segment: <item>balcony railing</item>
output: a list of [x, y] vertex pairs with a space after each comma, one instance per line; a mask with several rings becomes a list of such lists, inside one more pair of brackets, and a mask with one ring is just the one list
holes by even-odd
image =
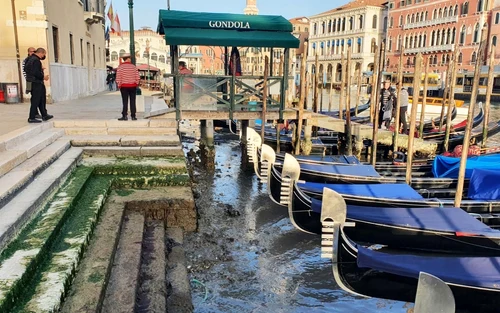
[[[341, 54], [335, 54], [331, 55], [321, 55], [318, 57], [319, 61], [326, 61], [337, 60], [341, 60]], [[362, 58], [363, 55], [360, 53], [354, 53], [356, 54], [351, 54], [351, 58], [353, 59], [357, 59]], [[315, 61], [315, 56], [309, 56], [307, 59], [307, 61]], [[346, 53], [344, 55], [347, 59], [347, 53]]]
[[435, 19], [411, 23], [403, 25], [404, 30], [417, 28], [426, 27], [442, 24], [449, 23], [454, 23], [458, 22], [458, 16], [448, 16], [450, 17], [446, 17]]
[[413, 48], [411, 49], [405, 49], [404, 54], [411, 54], [424, 53], [422, 54], [443, 51], [452, 51], [454, 45], [452, 44], [449, 44], [445, 45], [439, 45], [428, 47]]

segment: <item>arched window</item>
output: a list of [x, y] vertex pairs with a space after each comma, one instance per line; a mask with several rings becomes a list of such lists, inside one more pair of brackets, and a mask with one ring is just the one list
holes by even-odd
[[477, 8], [477, 12], [482, 12], [483, 10], [483, 0], [479, 0], [478, 3]]
[[441, 63], [444, 65], [446, 62], [446, 55], [443, 54], [442, 57]]
[[159, 62], [164, 63], [166, 63], [166, 60], [165, 55], [160, 55], [159, 58]]
[[371, 41], [371, 53], [375, 53], [376, 51], [376, 40], [374, 37]]
[[414, 45], [413, 37], [414, 36], [410, 36], [409, 45], [410, 49], [414, 48], [414, 46], [413, 43]]
[[431, 46], [434, 46], [435, 44], [435, 31], [432, 31], [431, 36]]
[[158, 56], [157, 53], [153, 52], [151, 55], [151, 60], [156, 61], [158, 60]]
[[360, 15], [359, 18], [359, 29], [363, 29], [364, 25], [364, 19], [363, 15]]
[[144, 51], [143, 54], [142, 58], [148, 59], [146, 58], [148, 58], [148, 54], [147, 51]]
[[443, 13], [443, 17], [447, 17], [448, 15], [448, 8], [445, 7]]
[[372, 26], [373, 29], [377, 29], [377, 15], [373, 15]]
[[451, 39], [451, 31], [449, 28], [447, 31], [446, 42], [446, 44], [449, 44]]
[[425, 33], [423, 36], [423, 47], [426, 47], [426, 42], [427, 38]]
[[443, 9], [439, 8], [438, 13], [438, 18], [441, 18], [442, 16], [442, 10]]
[[500, 20], [500, 14], [498, 11], [495, 16], [495, 24], [499, 24]]
[[399, 18], [399, 22], [398, 26], [401, 27], [403, 24], [403, 17], [402, 14]]
[[337, 31], [337, 27], [336, 22], [337, 22], [335, 18], [332, 23], [332, 32], [336, 32]]
[[492, 39], [492, 46], [496, 46], [497, 42], [497, 36], [493, 36]]
[[408, 49], [408, 46], [409, 38], [405, 36], [404, 43], [404, 45], [405, 49]]
[[428, 12], [426, 11], [424, 16], [424, 20], [428, 20]]
[[413, 13], [411, 16], [410, 23], [414, 23], [415, 21], [415, 16]]
[[396, 48], [398, 51], [401, 49], [401, 35], [398, 35], [397, 39]]
[[388, 51], [391, 52], [392, 50], [392, 37], [389, 38], [388, 47]]
[[446, 41], [446, 33], [444, 29], [441, 31], [441, 45], [444, 45]]
[[432, 19], [436, 19], [437, 17], [437, 9], [435, 9], [433, 10]]
[[317, 35], [317, 23], [314, 23], [313, 26], [313, 35]]
[[469, 4], [470, 3], [466, 2], [462, 4], [462, 15], [467, 15], [468, 13]]
[[474, 63], [476, 62], [477, 56], [476, 52], [473, 52], [471, 58], [471, 62]]
[[341, 30], [342, 20], [340, 17], [337, 21], [337, 31], [340, 32]]
[[118, 53], [115, 51], [114, 50], [111, 54], [111, 61], [115, 61], [118, 60]]
[[452, 31], [451, 40], [451, 44], [455, 44], [456, 32], [456, 28], [454, 27]]
[[355, 18], [351, 17], [349, 19], [349, 30], [353, 30], [354, 28], [354, 19]]
[[460, 39], [459, 43], [463, 45], [464, 44], [465, 44], [466, 28], [466, 27], [467, 26], [463, 25], [460, 32]]
[[120, 57], [126, 53], [127, 52], [123, 49], [121, 49], [119, 53], [119, 55]]
[[345, 31], [346, 29], [346, 18], [344, 18], [346, 17], [342, 18], [342, 31]]
[[322, 26], [321, 30], [321, 34], [325, 34], [326, 32], [326, 24], [327, 23], [323, 22], [321, 28]]
[[479, 24], [477, 23], [475, 26], [475, 28], [473, 38], [473, 42], [475, 43], [479, 42], [479, 32], [480, 32], [479, 28]]
[[407, 62], [407, 66], [411, 66], [411, 60], [408, 56], [407, 60], [406, 64]]
[[357, 53], [361, 53], [362, 51], [362, 38], [358, 38], [357, 41]]
[[450, 6], [449, 10], [449, 14], [450, 18], [452, 16], [454, 16], [454, 11], [452, 10], [454, 10], [453, 6]]
[[410, 15], [407, 15], [406, 18], [406, 24], [410, 24]]
[[419, 35], [418, 47], [420, 47], [418, 48], [422, 47], [423, 43], [422, 42], [423, 37], [422, 39], [422, 35]]
[[331, 33], [332, 31], [332, 23], [331, 19], [328, 23], [328, 32]]
[[462, 52], [460, 52], [458, 58], [458, 63], [462, 63], [463, 61], [463, 56]]
[[393, 27], [394, 19], [391, 15], [389, 27], [393, 28], [391, 27]]

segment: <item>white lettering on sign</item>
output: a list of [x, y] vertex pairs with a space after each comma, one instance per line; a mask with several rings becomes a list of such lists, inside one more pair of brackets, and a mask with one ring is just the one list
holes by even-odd
[[209, 21], [209, 26], [213, 28], [220, 28], [239, 29], [250, 29], [250, 25], [249, 22], [235, 21]]

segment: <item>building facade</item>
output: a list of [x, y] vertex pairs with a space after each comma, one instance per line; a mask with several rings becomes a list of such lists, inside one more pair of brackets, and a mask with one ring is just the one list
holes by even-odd
[[310, 18], [308, 64], [308, 69], [314, 69], [315, 58], [318, 54], [320, 77], [326, 77], [326, 83], [340, 84], [342, 69], [341, 58], [342, 51], [346, 56], [347, 50], [351, 49], [351, 59], [357, 64], [350, 74], [355, 76], [357, 71], [372, 71], [376, 44], [379, 45], [385, 37], [387, 22], [387, 8], [384, 0], [355, 0], [343, 6], [314, 16]]
[[222, 47], [200, 46], [199, 48], [202, 56], [201, 63], [201, 74], [214, 75], [224, 75], [224, 62], [223, 49]]
[[[389, 2], [389, 21], [387, 38], [386, 71], [396, 73], [400, 58], [403, 58], [404, 72], [413, 73], [416, 53], [422, 53], [429, 61], [431, 72], [440, 74], [441, 82], [445, 81], [447, 66], [456, 47], [460, 50], [458, 58], [459, 71], [473, 71], [478, 55], [482, 27], [488, 27], [488, 46], [486, 51], [489, 51], [491, 44], [496, 44], [500, 28], [492, 16], [492, 9], [495, 5], [494, 0], [459, 0], [455, 1], [443, 0], [407, 0]], [[404, 47], [404, 51], [401, 55], [401, 47]]]
[[[16, 0], [15, 5], [15, 16], [17, 27], [17, 39], [19, 44], [20, 62], [25, 58], [29, 47], [41, 47], [47, 49], [47, 58], [43, 63], [46, 74], [50, 75], [50, 79], [46, 82], [48, 103], [62, 101], [92, 95], [105, 90], [106, 67], [106, 54], [104, 32], [104, 20], [105, 0], [62, 1], [58, 0]], [[3, 1], [6, 5], [0, 13], [0, 32], [2, 41], [0, 47], [0, 82], [21, 83], [25, 86], [24, 76], [18, 76], [18, 64], [16, 53], [15, 35], [11, 1]]]

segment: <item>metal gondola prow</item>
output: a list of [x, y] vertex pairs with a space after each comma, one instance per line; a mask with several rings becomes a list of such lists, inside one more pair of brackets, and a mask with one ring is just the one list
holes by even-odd
[[273, 148], [265, 144], [261, 144], [261, 150], [260, 159], [258, 162], [257, 167], [257, 169], [260, 164], [260, 178], [262, 183], [266, 183], [268, 180], [270, 173], [271, 166], [275, 163], [276, 159], [276, 154]]
[[257, 154], [257, 150], [262, 144], [262, 139], [259, 134], [252, 129], [253, 128], [248, 128], [247, 131], [247, 155], [249, 159], [250, 162], [254, 163], [258, 162]]
[[287, 206], [290, 201], [291, 197], [292, 188], [292, 184], [299, 179], [300, 175], [300, 165], [296, 158], [290, 154], [286, 153], [283, 165], [281, 176], [282, 179], [280, 197], [280, 204]]
[[455, 298], [449, 286], [437, 277], [424, 272], [420, 272], [419, 277], [415, 302], [414, 313], [455, 313]]

